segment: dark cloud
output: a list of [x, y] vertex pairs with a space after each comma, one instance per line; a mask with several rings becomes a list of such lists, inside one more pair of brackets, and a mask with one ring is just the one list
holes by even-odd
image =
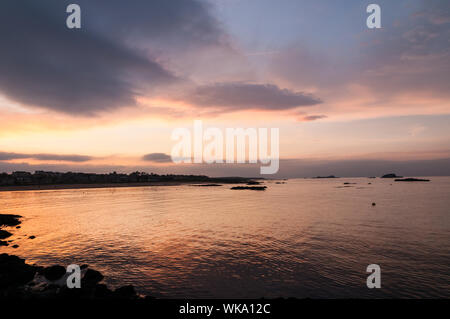
[[308, 115], [303, 117], [299, 120], [302, 121], [313, 121], [326, 118], [328, 117], [325, 115]]
[[57, 161], [78, 162], [86, 162], [92, 160], [93, 158], [89, 156], [77, 155], [66, 155], [46, 154], [33, 154], [32, 158], [43, 161], [49, 160], [50, 161]]
[[153, 162], [162, 163], [172, 162], [171, 156], [168, 155], [163, 153], [151, 153], [143, 156], [142, 159], [145, 161]]
[[24, 154], [10, 153], [4, 152], [0, 152], [0, 161], [12, 160], [17, 159], [22, 159], [27, 158], [29, 157]]
[[76, 115], [90, 114], [136, 104], [136, 97], [164, 85], [176, 82], [177, 78], [161, 64], [157, 58], [150, 58], [144, 47], [133, 41], [139, 40], [141, 43], [155, 41], [198, 46], [217, 43], [220, 36], [220, 31], [215, 20], [211, 17], [207, 6], [196, 0], [149, 1], [137, 0], [128, 2], [122, 1], [77, 1], [82, 10], [82, 28], [70, 30], [66, 26], [66, 6], [73, 1], [29, 0], [3, 0], [0, 4], [0, 38], [2, 42], [0, 53], [0, 93], [22, 104], [40, 107]]
[[76, 2], [83, 8], [87, 8], [87, 17], [86, 26], [98, 30], [109, 37], [136, 40], [143, 40], [149, 44], [155, 44], [166, 47], [166, 45], [173, 49], [207, 45], [223, 44], [227, 39], [219, 23], [212, 15], [208, 2], [199, 0], [135, 0], [131, 1], [115, 0], [80, 0]]
[[260, 110], [283, 110], [290, 109], [302, 106], [310, 106], [320, 104], [321, 100], [311, 95], [300, 92], [296, 92], [286, 89], [280, 89], [278, 86], [269, 84], [252, 84], [237, 82], [230, 82], [226, 83], [220, 83], [198, 87], [184, 98], [189, 102], [197, 106], [214, 107], [218, 107], [227, 110], [262, 109]]
[[51, 161], [72, 162], [77, 163], [81, 162], [85, 162], [89, 161], [93, 159], [93, 157], [81, 155], [69, 155], [47, 154], [28, 154], [16, 153], [0, 152], [0, 161], [6, 161], [18, 159], [33, 159], [43, 161]]

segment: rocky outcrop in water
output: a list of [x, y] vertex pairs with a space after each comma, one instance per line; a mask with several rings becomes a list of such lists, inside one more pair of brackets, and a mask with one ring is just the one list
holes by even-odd
[[21, 223], [20, 220], [21, 216], [20, 215], [4, 214], [0, 214], [0, 227], [5, 226], [10, 226], [10, 227], [19, 225]]
[[[67, 299], [71, 298], [88, 299], [140, 299], [133, 286], [125, 286], [113, 290], [101, 283], [104, 277], [101, 273], [86, 266], [81, 266], [81, 288], [69, 288], [67, 285], [67, 279], [70, 273], [66, 272], [66, 268], [62, 266], [58, 265], [47, 267], [43, 267], [27, 264], [24, 259], [4, 253], [0, 255], [0, 299]], [[0, 214], [0, 228], [5, 226], [10, 227], [20, 224], [20, 215], [6, 215]], [[0, 229], [0, 234], [3, 238], [10, 237], [12, 234], [5, 230]], [[0, 241], [0, 246], [7, 246], [8, 242]], [[14, 245], [13, 248], [19, 247]]]
[[8, 238], [13, 235], [9, 232], [1, 229], [3, 227], [11, 227], [15, 226], [19, 227], [20, 221], [21, 216], [17, 215], [7, 214], [0, 214], [0, 242], [0, 246], [8, 246], [9, 244], [8, 242], [3, 240], [4, 239]]
[[249, 190], [262, 191], [266, 190], [267, 186], [235, 186], [237, 187], [232, 187], [231, 190]]
[[13, 235], [10, 232], [3, 230], [0, 229], [0, 239], [5, 239], [11, 236]]
[[330, 176], [320, 176], [312, 177], [315, 179], [332, 179], [337, 178], [337, 177], [333, 175], [328, 175]]
[[382, 178], [402, 178], [402, 176], [398, 176], [394, 173], [388, 173], [390, 174], [386, 174], [381, 177]]
[[430, 180], [428, 179], [409, 178], [405, 178], [403, 179], [395, 179], [395, 182], [430, 182]]
[[262, 182], [254, 181], [250, 181], [246, 184], [249, 185], [260, 185], [261, 183]]
[[68, 288], [66, 282], [68, 275], [65, 268], [58, 265], [47, 267], [41, 267], [25, 263], [25, 260], [16, 256], [5, 254], [0, 254], [0, 299], [66, 299], [70, 298], [91, 299], [140, 299], [133, 286], [126, 286], [118, 288], [114, 290], [110, 289], [105, 285], [100, 283], [103, 279], [103, 275], [99, 272], [86, 267], [81, 271], [81, 288]]

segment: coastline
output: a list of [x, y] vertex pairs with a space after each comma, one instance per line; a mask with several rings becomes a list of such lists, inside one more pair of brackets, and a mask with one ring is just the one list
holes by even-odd
[[178, 181], [174, 182], [167, 181], [165, 182], [158, 182], [136, 183], [116, 183], [94, 184], [64, 184], [42, 185], [29, 185], [7, 186], [0, 186], [0, 192], [15, 191], [25, 191], [48, 190], [54, 190], [77, 189], [83, 189], [106, 188], [131, 187], [138, 187], [161, 186], [176, 186], [190, 184], [197, 184], [194, 182], [182, 182]]
[[131, 187], [169, 186], [192, 185], [200, 186], [213, 183], [222, 184], [244, 184], [253, 182], [259, 178], [228, 177], [209, 177], [204, 180], [188, 180], [162, 181], [140, 182], [110, 183], [95, 183], [51, 184], [20, 185], [0, 186], [0, 192], [21, 191], [53, 190], [78, 189], [112, 188]]

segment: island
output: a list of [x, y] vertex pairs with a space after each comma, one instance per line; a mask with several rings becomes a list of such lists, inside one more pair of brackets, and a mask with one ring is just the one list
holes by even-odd
[[339, 178], [333, 175], [328, 175], [330, 176], [317, 176], [312, 178], [315, 179], [330, 179]]
[[401, 178], [404, 176], [398, 176], [394, 173], [388, 173], [390, 174], [386, 174], [381, 177], [382, 178]]
[[405, 178], [403, 179], [395, 179], [395, 182], [430, 182], [430, 180], [428, 179], [409, 178]]
[[249, 190], [262, 191], [266, 190], [267, 186], [235, 186], [237, 187], [232, 187], [231, 190]]

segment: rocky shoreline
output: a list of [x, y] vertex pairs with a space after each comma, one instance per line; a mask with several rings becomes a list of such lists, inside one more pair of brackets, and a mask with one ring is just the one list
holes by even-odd
[[[113, 290], [101, 283], [104, 278], [102, 274], [86, 265], [80, 266], [81, 272], [81, 288], [68, 288], [66, 282], [69, 275], [66, 271], [65, 267], [58, 265], [47, 267], [28, 264], [20, 257], [4, 253], [0, 255], [0, 299], [67, 299], [103, 299], [107, 300], [122, 299], [128, 300], [147, 299], [153, 299], [150, 297], [144, 297], [137, 294], [133, 286], [130, 285], [121, 287]], [[0, 214], [0, 235], [5, 239], [13, 235], [7, 231], [2, 229], [4, 227], [19, 227], [21, 215], [8, 215]], [[4, 242], [6, 247], [8, 243]]]

